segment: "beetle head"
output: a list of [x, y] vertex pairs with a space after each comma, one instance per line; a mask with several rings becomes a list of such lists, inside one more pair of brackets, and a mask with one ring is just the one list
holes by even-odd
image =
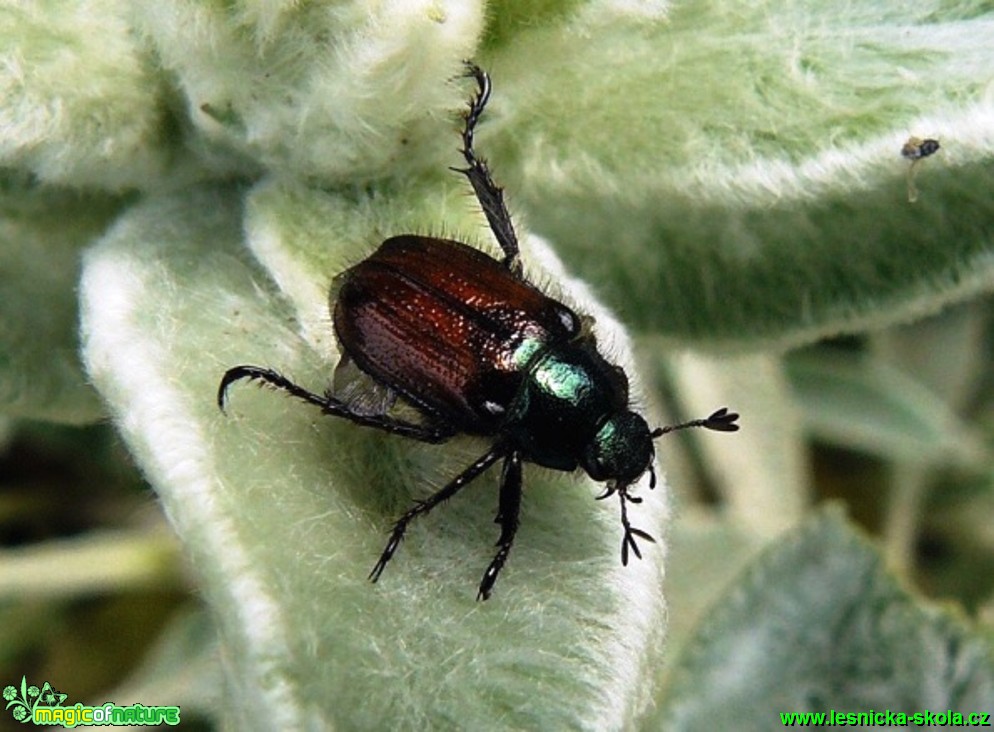
[[639, 415], [630, 411], [614, 414], [604, 423], [584, 450], [581, 460], [582, 467], [594, 480], [601, 481], [614, 480], [618, 485], [633, 484], [651, 465], [654, 454], [651, 432], [645, 420]]

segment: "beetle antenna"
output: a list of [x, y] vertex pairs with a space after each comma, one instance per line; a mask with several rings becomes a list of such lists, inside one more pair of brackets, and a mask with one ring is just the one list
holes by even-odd
[[733, 412], [729, 412], [727, 408], [722, 407], [706, 418], [693, 420], [675, 425], [657, 428], [651, 434], [652, 439], [658, 438], [665, 434], [679, 430], [698, 427], [724, 432], [731, 432], [738, 431], [740, 427], [737, 423], [740, 414]]

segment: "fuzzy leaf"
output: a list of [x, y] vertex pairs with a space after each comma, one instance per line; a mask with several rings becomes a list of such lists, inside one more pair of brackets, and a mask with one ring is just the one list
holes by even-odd
[[[864, 330], [919, 316], [994, 288], [994, 244], [989, 223], [994, 215], [994, 102], [989, 91], [994, 80], [994, 17], [984, 4], [938, 2], [907, 3], [732, 3], [714, 1], [679, 4], [665, 20], [604, 20], [604, 15], [579, 13], [570, 30], [544, 26], [518, 35], [486, 59], [500, 93], [481, 138], [515, 204], [526, 210], [532, 227], [569, 251], [569, 261], [592, 282], [610, 283], [609, 296], [639, 328], [687, 340], [784, 347], [844, 331]], [[938, 138], [943, 149], [917, 166], [918, 202], [908, 203], [908, 162], [899, 152], [910, 135]], [[534, 74], [555, 57], [555, 73]]]
[[147, 185], [167, 170], [173, 156], [163, 86], [129, 24], [130, 3], [125, 0], [93, 0], [83, 3], [34, 2], [5, 4], [0, 9], [0, 105], [0, 165], [28, 170], [46, 183], [102, 187], [110, 190]]
[[892, 459], [920, 464], [948, 461], [981, 468], [987, 464], [987, 453], [980, 440], [936, 394], [906, 374], [880, 359], [842, 352], [835, 353], [824, 351], [800, 354], [788, 359], [790, 377], [800, 402], [807, 428], [821, 439], [857, 450], [870, 452]]
[[667, 559], [666, 594], [669, 613], [667, 631], [666, 671], [670, 671], [679, 659], [681, 649], [694, 638], [694, 630], [738, 580], [743, 570], [761, 550], [765, 543], [760, 532], [755, 531], [753, 526], [744, 527], [736, 516], [717, 518], [712, 512], [690, 507], [677, 511], [669, 532], [669, 553]]
[[481, 3], [458, 0], [421, 0], [379, 5], [362, 2], [267, 2], [251, 0], [229, 3], [193, 3], [177, 0], [137, 3], [136, 22], [165, 68], [177, 79], [200, 152], [217, 166], [252, 175], [264, 170], [350, 183], [396, 172], [407, 173], [431, 166], [452, 141], [438, 134], [438, 117], [461, 105], [463, 94], [453, 82], [461, 72], [461, 62], [471, 56], [483, 22]]
[[[318, 303], [307, 303], [299, 319], [243, 251], [239, 193], [233, 189], [195, 189], [186, 194], [149, 200], [128, 213], [86, 259], [82, 287], [85, 361], [130, 447], [158, 492], [203, 581], [205, 595], [218, 617], [228, 677], [228, 722], [240, 728], [262, 719], [281, 730], [333, 723], [344, 728], [426, 728], [452, 725], [598, 729], [630, 725], [653, 692], [643, 679], [657, 658], [664, 623], [660, 591], [662, 546], [647, 545], [644, 559], [622, 569], [617, 504], [592, 501], [599, 487], [548, 471], [526, 468], [527, 490], [518, 542], [492, 599], [476, 603], [476, 586], [494, 550], [495, 475], [489, 474], [413, 528], [376, 586], [366, 580], [393, 519], [411, 502], [452, 477], [484, 449], [477, 441], [429, 447], [355, 427], [277, 393], [238, 383], [231, 391], [227, 418], [216, 410], [215, 391], [224, 369], [244, 362], [271, 366], [318, 392], [329, 383], [332, 362], [300, 336]], [[451, 195], [416, 186], [398, 194], [360, 201], [273, 185], [254, 194], [244, 225], [250, 242], [262, 239], [321, 294], [332, 273], [294, 251], [299, 238], [322, 241], [329, 258], [359, 258], [379, 240], [381, 223], [374, 211], [443, 210]], [[598, 318], [598, 329], [630, 368], [626, 336], [580, 285], [564, 278], [547, 248], [531, 241], [525, 263], [547, 272]], [[667, 508], [664, 486], [631, 511], [633, 522], [657, 536]], [[459, 236], [473, 237], [457, 220]]]
[[916, 603], [884, 570], [878, 554], [837, 515], [829, 514], [812, 521], [788, 540], [762, 556], [701, 627], [673, 675], [672, 684], [657, 718], [659, 729], [688, 730], [723, 728], [768, 729], [780, 726], [780, 712], [849, 712], [890, 710], [903, 713], [956, 711], [964, 713], [994, 709], [994, 664], [989, 646], [949, 612]]

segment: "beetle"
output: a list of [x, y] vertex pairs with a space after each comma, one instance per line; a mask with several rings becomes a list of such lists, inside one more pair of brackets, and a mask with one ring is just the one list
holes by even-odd
[[[452, 169], [467, 177], [504, 257], [500, 260], [458, 241], [408, 234], [387, 238], [373, 254], [335, 278], [330, 299], [335, 334], [342, 354], [334, 373], [332, 388], [322, 394], [311, 392], [270, 369], [244, 364], [225, 371], [216, 398], [223, 413], [228, 387], [244, 378], [278, 389], [350, 422], [429, 443], [442, 443], [460, 433], [491, 439], [491, 448], [442, 488], [413, 506], [396, 521], [386, 545], [368, 578], [377, 581], [396, 551], [410, 523], [453, 496], [498, 461], [502, 462], [496, 521], [501, 528], [496, 553], [481, 579], [476, 599], [487, 600], [510, 553], [519, 524], [524, 462], [562, 471], [584, 470], [593, 480], [608, 483], [600, 499], [618, 495], [623, 533], [620, 559], [627, 566], [630, 552], [641, 558], [637, 539], [655, 541], [649, 534], [631, 525], [626, 505], [642, 501], [628, 490], [647, 470], [655, 486], [653, 440], [669, 432], [695, 427], [728, 432], [738, 430], [738, 415], [723, 408], [705, 418], [651, 430], [644, 418], [629, 407], [629, 382], [623, 370], [601, 356], [587, 318], [545, 294], [523, 276], [517, 237], [500, 188], [495, 184], [485, 161], [474, 151], [474, 131], [492, 93], [489, 75], [470, 62], [466, 72], [478, 85], [464, 118], [461, 152], [467, 167]], [[410, 421], [390, 414], [398, 399], [415, 408], [421, 419]]]

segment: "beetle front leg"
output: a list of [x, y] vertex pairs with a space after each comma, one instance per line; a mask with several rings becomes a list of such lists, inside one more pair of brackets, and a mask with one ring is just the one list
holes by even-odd
[[522, 463], [520, 453], [512, 452], [505, 459], [501, 477], [498, 513], [496, 521], [501, 525], [501, 534], [497, 543], [499, 550], [485, 572], [479, 588], [477, 600], [485, 600], [489, 598], [493, 587], [507, 559], [515, 538], [518, 527], [522, 494]]
[[227, 391], [231, 384], [242, 379], [256, 381], [286, 392], [295, 397], [320, 408], [324, 414], [341, 417], [357, 424], [382, 430], [390, 433], [433, 444], [443, 442], [452, 436], [452, 430], [434, 426], [425, 426], [394, 419], [381, 415], [362, 415], [354, 413], [346, 404], [329, 395], [318, 395], [300, 386], [273, 370], [255, 366], [241, 365], [232, 368], [225, 372], [220, 383], [217, 395], [217, 402], [221, 412], [225, 411]]
[[463, 143], [463, 155], [468, 167], [452, 169], [467, 176], [497, 241], [504, 253], [503, 263], [515, 275], [521, 275], [521, 266], [518, 242], [511, 218], [503, 198], [503, 191], [493, 180], [485, 160], [478, 158], [474, 149], [474, 134], [476, 126], [488, 102], [491, 91], [491, 83], [488, 74], [474, 64], [467, 61], [467, 75], [472, 77], [477, 81], [478, 91], [469, 104], [469, 109], [465, 116], [465, 123], [462, 135]]
[[621, 552], [622, 565], [627, 567], [630, 550], [637, 558], [641, 559], [642, 555], [636, 541], [636, 537], [655, 543], [655, 539], [651, 535], [644, 531], [631, 526], [627, 514], [627, 502], [640, 503], [642, 499], [631, 495], [627, 491], [628, 485], [623, 485], [616, 489], [620, 499], [621, 511], [621, 521], [624, 531]]
[[419, 501], [396, 522], [387, 544], [378, 561], [369, 575], [369, 579], [374, 582], [378, 580], [403, 538], [409, 523], [416, 518], [429, 512], [440, 503], [452, 497], [499, 459], [505, 456], [508, 450], [498, 445], [485, 454], [443, 488], [422, 501]]

